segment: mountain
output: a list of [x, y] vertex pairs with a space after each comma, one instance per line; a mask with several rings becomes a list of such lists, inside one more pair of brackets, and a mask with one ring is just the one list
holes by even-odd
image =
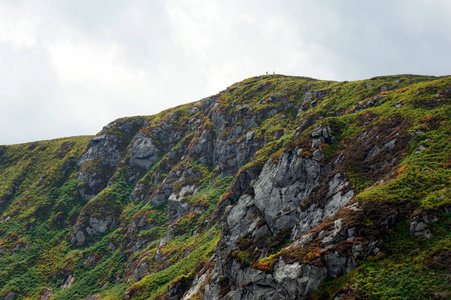
[[354, 299], [445, 299], [450, 297], [451, 219], [451, 77], [404, 75], [377, 77], [366, 80], [347, 82], [324, 81], [303, 77], [268, 75], [244, 80], [213, 96], [150, 116], [121, 118], [105, 126], [97, 135], [66, 138], [0, 147], [0, 299]]

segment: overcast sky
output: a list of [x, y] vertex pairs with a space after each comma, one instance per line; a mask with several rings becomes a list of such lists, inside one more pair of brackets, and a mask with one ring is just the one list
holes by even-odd
[[210, 96], [238, 81], [267, 72], [335, 80], [356, 80], [382, 75], [410, 73], [432, 75], [449, 75], [451, 71], [451, 0], [316, 0], [257, 1], [211, 0], [110, 0], [106, 1], [80, 0], [0, 0], [0, 145], [77, 135], [96, 134], [109, 122], [119, 117], [154, 114], [164, 109]]

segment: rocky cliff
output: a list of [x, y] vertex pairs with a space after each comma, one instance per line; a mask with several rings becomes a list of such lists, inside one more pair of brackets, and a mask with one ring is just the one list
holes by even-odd
[[309, 299], [400, 298], [411, 299], [446, 298], [450, 296], [450, 183], [451, 173], [450, 118], [451, 78], [405, 75], [381, 77], [352, 82], [321, 81], [309, 78], [271, 75], [251, 78], [233, 85], [216, 95], [154, 115], [119, 119], [107, 125], [95, 137], [78, 137], [0, 147], [0, 298], [5, 299]]

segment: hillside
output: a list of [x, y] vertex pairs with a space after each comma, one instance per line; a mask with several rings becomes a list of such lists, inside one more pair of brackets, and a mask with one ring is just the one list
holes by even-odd
[[213, 96], [150, 116], [122, 118], [107, 125], [96, 136], [74, 137], [0, 147], [0, 299], [377, 299], [445, 299], [451, 297], [451, 219], [451, 77], [404, 75], [388, 76], [350, 82], [323, 81], [304, 77], [268, 75], [244, 80]]

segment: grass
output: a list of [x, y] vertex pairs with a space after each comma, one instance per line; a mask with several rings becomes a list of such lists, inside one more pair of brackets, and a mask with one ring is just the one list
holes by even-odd
[[[387, 239], [381, 245], [382, 256], [362, 261], [357, 269], [341, 278], [325, 280], [315, 298], [333, 298], [340, 293], [364, 299], [425, 299], [449, 295], [449, 261], [445, 259], [449, 251], [449, 217], [443, 210], [451, 205], [451, 150], [450, 97], [444, 90], [451, 86], [451, 78], [409, 75], [387, 76], [352, 82], [332, 82], [303, 77], [270, 75], [250, 78], [232, 85], [218, 96], [214, 111], [225, 117], [224, 127], [220, 128], [213, 117], [202, 110], [202, 103], [188, 104], [166, 110], [154, 116], [141, 117], [150, 126], [144, 126], [135, 118], [123, 118], [104, 131], [118, 138], [118, 148], [122, 158], [117, 168], [104, 169], [99, 157], [81, 167], [92, 173], [104, 174], [105, 188], [88, 202], [78, 193], [83, 184], [77, 180], [78, 169], [76, 163], [92, 136], [66, 138], [0, 147], [0, 298], [12, 291], [20, 292], [19, 298], [34, 298], [43, 288], [51, 288], [55, 299], [80, 299], [89, 295], [100, 294], [103, 299], [119, 299], [126, 293], [134, 299], [153, 299], [164, 294], [170, 284], [182, 278], [188, 282], [210, 258], [222, 234], [213, 215], [233, 184], [234, 176], [250, 170], [257, 175], [269, 158], [276, 161], [282, 153], [302, 148], [303, 157], [311, 157], [314, 150], [311, 145], [311, 134], [316, 126], [330, 126], [335, 139], [321, 144], [325, 156], [321, 165], [333, 164], [339, 153], [344, 153], [345, 160], [338, 168], [350, 181], [360, 203], [410, 206], [413, 213], [433, 212], [439, 215], [439, 221], [428, 225], [434, 236], [428, 240], [410, 235], [407, 220], [387, 234]], [[218, 160], [217, 165], [199, 163], [206, 157], [199, 154], [195, 158], [192, 149], [204, 129], [216, 139], [228, 141], [226, 146], [252, 151], [252, 156], [236, 171], [226, 163], [235, 156]], [[238, 250], [234, 257], [244, 266], [253, 266], [269, 272], [289, 241], [286, 235], [280, 235]], [[198, 190], [182, 198], [191, 210], [175, 224], [168, 224], [169, 207], [166, 202], [155, 208], [148, 202], [156, 192], [163, 193], [169, 184], [174, 193], [190, 183]], [[130, 147], [134, 136], [139, 132], [152, 138], [161, 152], [161, 158], [147, 170], [135, 169], [128, 165]], [[89, 236], [85, 244], [78, 248], [69, 241], [76, 224], [85, 224], [90, 217], [102, 218], [112, 214], [116, 220], [116, 226], [103, 233]], [[370, 162], [365, 162], [366, 153], [376, 144], [380, 149], [390, 138], [402, 145], [392, 151], [384, 150]], [[289, 252], [293, 261], [310, 261], [320, 255], [317, 248]], [[140, 260], [149, 264], [147, 276], [133, 284], [133, 269]], [[60, 290], [61, 281], [70, 273], [75, 277], [74, 285], [66, 290]], [[382, 138], [363, 143], [357, 138], [365, 131]], [[369, 217], [363, 230], [370, 233], [378, 222]], [[171, 128], [173, 140], [158, 134], [158, 128]], [[135, 203], [129, 201], [137, 182], [142, 186]], [[148, 246], [135, 252], [131, 249], [139, 237]], [[188, 168], [196, 175], [183, 181], [178, 177]], [[142, 219], [153, 227], [145, 229], [130, 224]], [[159, 247], [160, 240], [170, 232], [174, 236], [163, 246]], [[259, 250], [265, 247], [269, 256], [259, 259]], [[246, 136], [252, 130], [252, 147], [247, 143]], [[191, 116], [189, 110], [195, 104], [200, 110]], [[306, 92], [317, 95], [304, 103]], [[95, 257], [95, 263], [84, 263], [89, 257]], [[162, 260], [154, 260], [158, 249]], [[120, 126], [128, 122], [129, 132]], [[246, 121], [255, 126], [246, 129]], [[381, 166], [379, 172], [370, 166]], [[224, 286], [230, 282], [225, 277]]]

